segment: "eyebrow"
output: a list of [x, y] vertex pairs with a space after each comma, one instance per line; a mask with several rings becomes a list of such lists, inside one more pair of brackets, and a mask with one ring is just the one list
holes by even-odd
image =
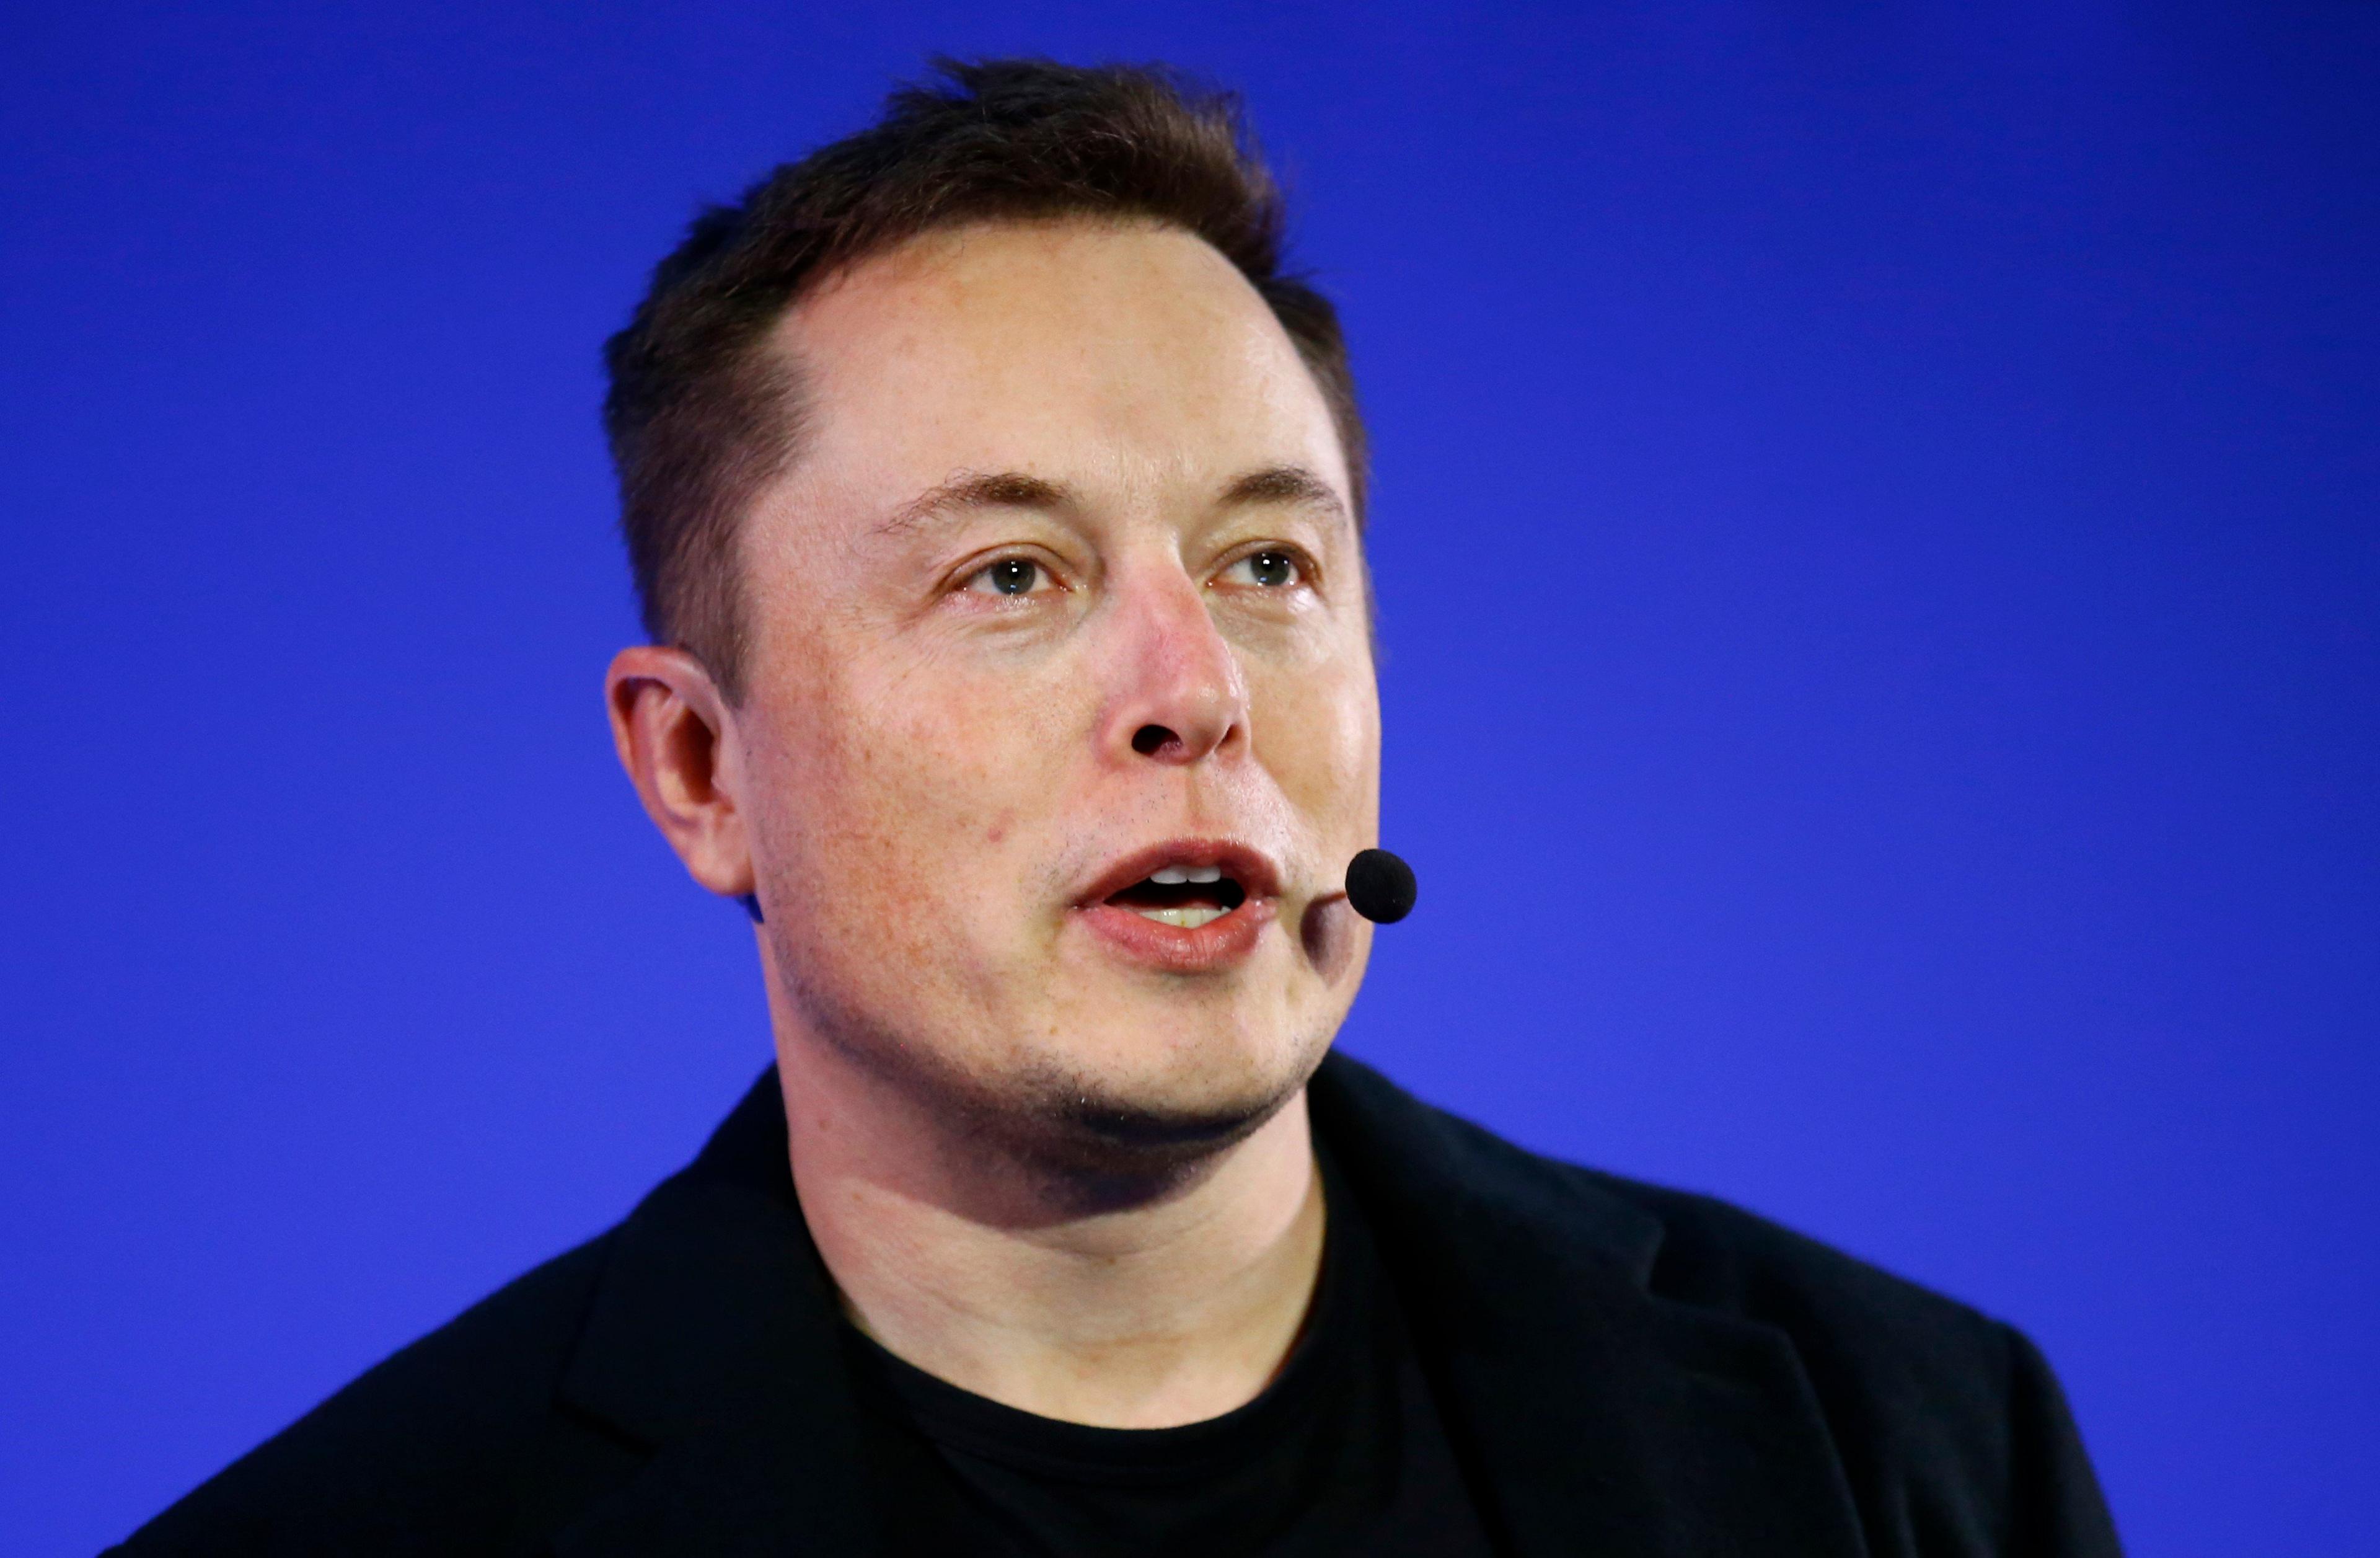
[[[1079, 506], [1079, 496], [1066, 485], [1017, 471], [988, 473], [964, 472], [901, 504], [876, 527], [879, 534], [894, 535], [913, 530], [929, 519], [988, 507], [1019, 507], [1056, 511]], [[1299, 465], [1264, 468], [1235, 479], [1220, 494], [1220, 506], [1230, 507], [1259, 504], [1283, 504], [1325, 508], [1344, 517], [1347, 506], [1335, 489], [1311, 470]]]
[[876, 527], [879, 534], [896, 534], [914, 529], [929, 518], [981, 508], [1007, 506], [1058, 510], [1075, 505], [1075, 494], [1062, 484], [1014, 471], [991, 473], [962, 473], [905, 502]]
[[1237, 479], [1221, 495], [1224, 506], [1268, 503], [1320, 507], [1346, 517], [1347, 506], [1335, 489], [1309, 469], [1288, 464], [1255, 471]]

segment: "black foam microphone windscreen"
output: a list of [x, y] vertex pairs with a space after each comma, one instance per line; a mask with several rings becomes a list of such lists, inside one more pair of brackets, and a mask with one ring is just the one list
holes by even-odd
[[1412, 868], [1401, 858], [1382, 848], [1367, 848], [1356, 854], [1347, 867], [1345, 885], [1349, 904], [1363, 917], [1377, 923], [1394, 923], [1411, 912], [1417, 898], [1417, 882]]

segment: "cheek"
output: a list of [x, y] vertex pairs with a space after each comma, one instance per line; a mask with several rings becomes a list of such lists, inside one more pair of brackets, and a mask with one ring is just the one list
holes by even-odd
[[1366, 671], [1351, 666], [1335, 669], [1308, 668], [1251, 677], [1252, 721], [1263, 766], [1292, 803], [1309, 819], [1325, 825], [1367, 826], [1376, 803], [1378, 758], [1378, 721], [1373, 684]]
[[929, 663], [894, 676], [825, 688], [809, 704], [787, 766], [788, 828], [818, 832], [799, 848], [822, 885], [863, 900], [900, 897], [912, 916], [937, 901], [955, 910], [1000, 884], [1019, 885], [1018, 863], [1007, 857], [1030, 846], [1028, 822], [1048, 809], [1075, 738], [1066, 709], [1016, 679], [956, 674], [947, 665]]

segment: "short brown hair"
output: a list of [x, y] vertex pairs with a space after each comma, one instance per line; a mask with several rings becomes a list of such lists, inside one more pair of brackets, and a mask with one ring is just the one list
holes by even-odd
[[607, 342], [604, 422], [622, 493], [622, 522], [647, 634], [701, 657], [730, 698], [740, 696], [744, 630], [734, 542], [742, 509], [795, 453], [803, 403], [792, 365], [765, 353], [766, 335], [804, 290], [835, 268], [926, 232], [978, 221], [1077, 216], [1147, 217], [1187, 230], [1224, 255], [1264, 298], [1317, 381], [1330, 408], [1349, 469], [1359, 523], [1364, 506], [1366, 452], [1342, 335], [1333, 306], [1300, 275], [1284, 269], [1284, 205], [1232, 96], [1195, 85], [1167, 67], [1071, 67], [1036, 58], [936, 64], [934, 79], [893, 90], [875, 125], [773, 170], [734, 204], [703, 209], [676, 250], [660, 263], [630, 323]]

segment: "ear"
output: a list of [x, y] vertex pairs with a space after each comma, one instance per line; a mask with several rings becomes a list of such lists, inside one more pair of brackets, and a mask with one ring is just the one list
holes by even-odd
[[626, 649], [614, 657], [606, 677], [607, 703], [617, 752], [648, 812], [696, 881], [714, 893], [732, 897], [751, 894], [755, 879], [741, 793], [742, 765], [730, 707], [704, 664], [685, 651], [645, 644]]

